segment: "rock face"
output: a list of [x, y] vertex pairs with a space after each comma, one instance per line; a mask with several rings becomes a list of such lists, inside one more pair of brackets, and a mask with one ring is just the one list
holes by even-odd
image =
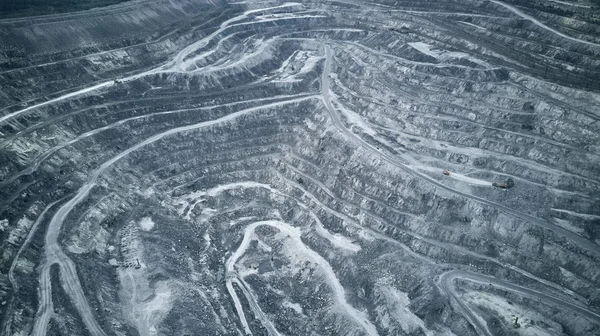
[[600, 335], [600, 29], [597, 9], [587, 1], [455, 0], [407, 1], [280, 1], [138, 0], [79, 12], [0, 20], [0, 312], [2, 335]]

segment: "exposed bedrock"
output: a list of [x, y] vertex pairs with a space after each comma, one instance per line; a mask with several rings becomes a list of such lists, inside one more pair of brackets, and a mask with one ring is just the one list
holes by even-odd
[[596, 6], [586, 1], [301, 1], [136, 1], [76, 12], [0, 20], [0, 314], [2, 335], [595, 335], [600, 332], [600, 47]]

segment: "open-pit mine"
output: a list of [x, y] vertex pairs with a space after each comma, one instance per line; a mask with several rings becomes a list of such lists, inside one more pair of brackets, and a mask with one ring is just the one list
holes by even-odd
[[457, 335], [600, 335], [600, 0], [359, 0], [253, 1], [195, 0], [95, 0], [46, 2], [6, 0], [0, 7], [0, 336], [93, 335], [272, 335]]

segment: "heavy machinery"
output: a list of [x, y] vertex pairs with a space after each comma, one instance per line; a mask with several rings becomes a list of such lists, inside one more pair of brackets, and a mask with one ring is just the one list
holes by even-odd
[[511, 178], [507, 178], [509, 179], [505, 182], [507, 183], [497, 182], [493, 182], [492, 185], [494, 187], [504, 189], [509, 189], [513, 187], [514, 187], [514, 180]]

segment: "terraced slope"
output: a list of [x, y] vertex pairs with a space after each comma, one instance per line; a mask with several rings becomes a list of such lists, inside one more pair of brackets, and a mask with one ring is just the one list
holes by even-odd
[[5, 0], [0, 5], [0, 17], [3, 18], [30, 17], [30, 16], [49, 15], [59, 13], [65, 13], [81, 11], [117, 4], [129, 0], [81, 0], [77, 1], [53, 0], [29, 0], [25, 1], [11, 0]]
[[585, 1], [354, 1], [139, 1], [75, 13], [0, 21], [0, 303], [3, 335], [18, 335], [597, 335], [600, 331], [600, 44], [596, 9]]

